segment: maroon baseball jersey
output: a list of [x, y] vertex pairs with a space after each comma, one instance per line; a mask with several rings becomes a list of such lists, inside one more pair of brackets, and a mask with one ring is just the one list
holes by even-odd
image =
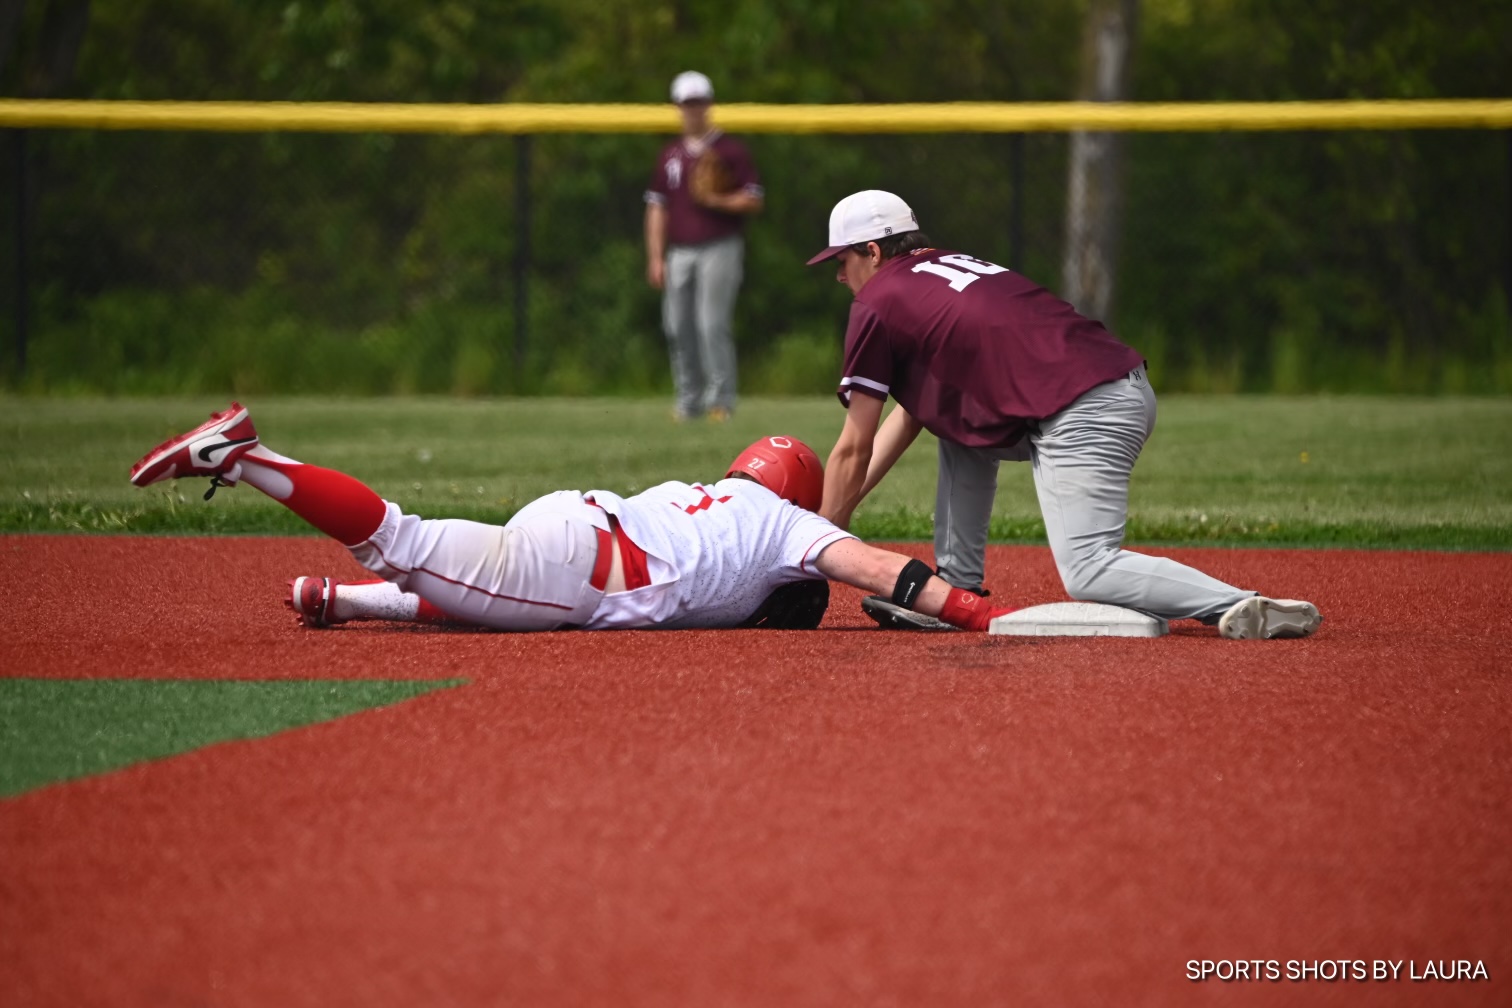
[[1055, 414], [1089, 389], [1123, 375], [1142, 365], [1141, 355], [1112, 336], [1102, 324], [1078, 314], [1070, 304], [1009, 269], [949, 250], [926, 249], [885, 261], [853, 302], [846, 337], [840, 399], [848, 406], [850, 392], [857, 391], [885, 400], [889, 394], [934, 435], [971, 447], [1008, 447], [1022, 438], [1029, 423]]
[[[701, 206], [692, 199], [687, 184], [698, 158], [690, 152], [681, 138], [662, 149], [645, 196], [646, 202], [664, 206], [667, 212], [667, 242], [676, 245], [698, 244], [741, 233], [745, 222], [744, 215], [726, 213]], [[762, 196], [760, 180], [748, 150], [741, 142], [716, 130], [710, 143], [728, 165], [736, 188]]]

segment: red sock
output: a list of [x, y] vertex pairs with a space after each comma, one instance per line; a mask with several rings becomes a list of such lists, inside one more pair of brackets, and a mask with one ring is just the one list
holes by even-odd
[[422, 598], [419, 602], [419, 606], [416, 618], [416, 622], [431, 624], [455, 624], [459, 622], [431, 603]]
[[316, 466], [248, 456], [242, 459], [245, 480], [257, 487], [261, 482], [247, 471], [250, 466], [263, 467], [281, 475], [293, 486], [287, 497], [269, 493], [313, 526], [346, 546], [354, 546], [367, 540], [377, 531], [386, 514], [386, 504], [375, 492], [360, 481], [344, 473]]
[[1010, 607], [992, 607], [985, 598], [966, 590], [953, 588], [949, 593], [942, 607], [939, 619], [966, 630], [987, 631], [992, 618], [1016, 611]]

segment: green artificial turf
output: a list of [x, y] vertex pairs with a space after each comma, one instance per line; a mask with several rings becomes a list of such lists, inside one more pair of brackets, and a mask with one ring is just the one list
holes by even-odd
[[218, 742], [254, 738], [413, 698], [436, 689], [458, 685], [461, 681], [266, 681], [82, 680], [0, 678], [0, 797], [11, 796], [46, 784], [120, 768], [137, 762], [173, 755]]
[[[1167, 396], [1161, 400], [1157, 429], [1136, 469], [1131, 494], [1130, 542], [1470, 549], [1512, 549], [1512, 398]], [[259, 397], [248, 399], [265, 445], [294, 458], [347, 471], [415, 514], [502, 522], [527, 501], [552, 490], [601, 488], [628, 494], [667, 479], [714, 480], [738, 451], [761, 434], [791, 433], [826, 457], [844, 417], [834, 398], [746, 399], [729, 425], [673, 424], [662, 401], [619, 399], [460, 400], [437, 398], [324, 400]], [[199, 422], [225, 400], [127, 400], [0, 397], [0, 531], [190, 533], [309, 533], [303, 522], [248, 487], [219, 491], [211, 503], [200, 500], [208, 481], [185, 480], [137, 490], [126, 482], [129, 465], [155, 444]], [[913, 540], [931, 537], [935, 451], [926, 433], [859, 510], [852, 528], [867, 539]], [[993, 524], [995, 542], [1042, 542], [1043, 531], [1028, 465], [1003, 465]]]

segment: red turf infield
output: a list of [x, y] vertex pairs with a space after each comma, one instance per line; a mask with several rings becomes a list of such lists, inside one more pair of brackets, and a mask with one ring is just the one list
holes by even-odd
[[[1512, 690], [1507, 653], [1512, 556], [1172, 549], [1169, 553], [1236, 583], [1316, 600], [1328, 621], [1309, 641], [1230, 643], [1193, 624], [1160, 641], [1015, 639], [866, 630], [852, 591], [837, 590], [828, 631], [495, 635], [370, 625], [315, 632], [297, 629], [277, 601], [284, 577], [358, 570], [325, 540], [91, 538], [0, 536], [0, 572], [13, 604], [1, 638], [8, 676], [469, 678], [469, 686], [257, 741], [227, 744], [0, 801], [0, 1001], [7, 1005], [811, 1005], [1512, 1003]], [[1190, 983], [1185, 962], [1204, 959], [1361, 960], [1483, 960], [1490, 982]], [[1061, 598], [1045, 549], [995, 549], [988, 578], [999, 594], [1033, 603]]]

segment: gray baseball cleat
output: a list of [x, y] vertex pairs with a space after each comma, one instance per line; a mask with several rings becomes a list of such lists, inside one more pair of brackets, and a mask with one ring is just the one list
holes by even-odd
[[1316, 631], [1322, 622], [1322, 617], [1315, 605], [1304, 601], [1284, 599], [1273, 599], [1258, 595], [1243, 600], [1228, 609], [1217, 622], [1221, 636], [1230, 639], [1269, 639], [1306, 637]]
[[933, 617], [897, 605], [880, 596], [868, 596], [862, 600], [862, 610], [883, 629], [909, 630], [934, 632], [941, 631], [955, 631], [959, 628]]

